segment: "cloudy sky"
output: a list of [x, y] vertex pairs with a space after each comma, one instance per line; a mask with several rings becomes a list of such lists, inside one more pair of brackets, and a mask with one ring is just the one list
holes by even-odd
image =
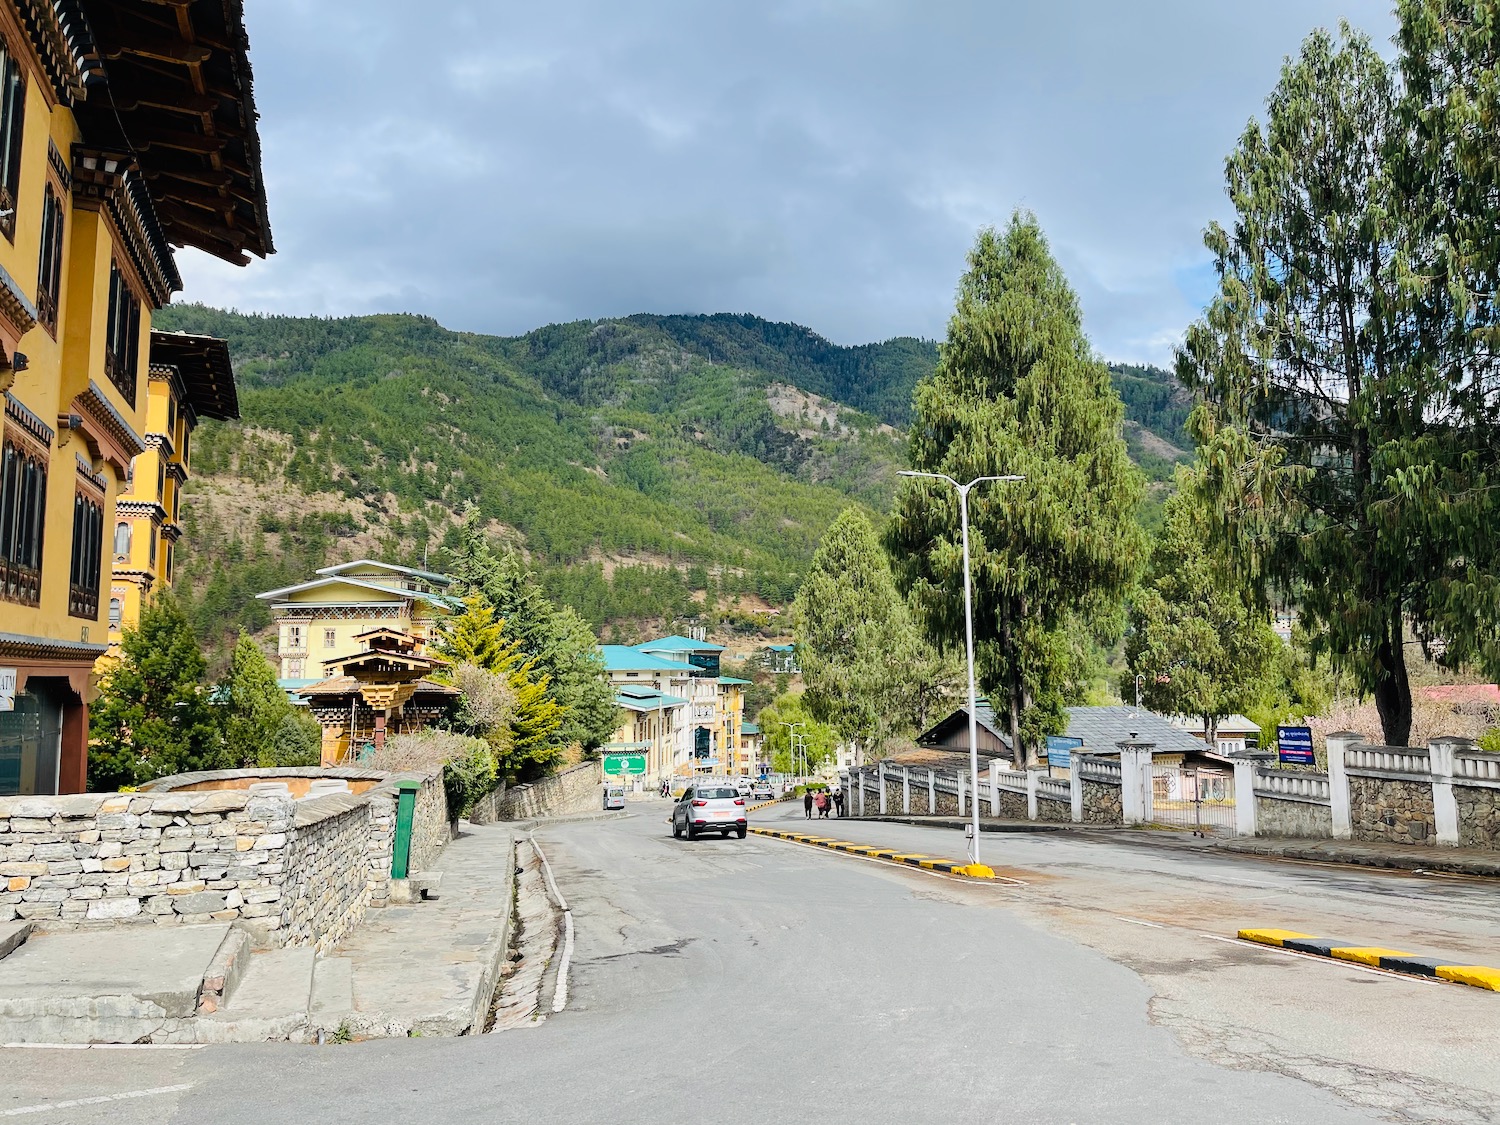
[[276, 255], [241, 271], [191, 252], [181, 256], [188, 299], [249, 310], [302, 314], [425, 312], [452, 328], [512, 335], [549, 322], [646, 312], [748, 312], [802, 323], [843, 344], [911, 334], [941, 337], [973, 232], [1025, 206], [1038, 214], [1083, 301], [1087, 329], [1109, 359], [1164, 361], [1212, 286], [1201, 228], [1223, 214], [1222, 161], [1275, 82], [1281, 60], [1312, 27], [1348, 19], [1383, 42], [1394, 31], [1389, 0], [821, 0], [449, 0], [419, 5], [382, 0], [260, 0], [247, 6]]

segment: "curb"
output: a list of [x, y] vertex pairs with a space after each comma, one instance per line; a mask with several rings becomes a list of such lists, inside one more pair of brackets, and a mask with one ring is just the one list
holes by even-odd
[[1361, 946], [1280, 929], [1240, 929], [1237, 936], [1242, 940], [1367, 966], [1402, 974], [1439, 979], [1492, 991], [1500, 992], [1500, 969], [1483, 966], [1448, 963], [1442, 959], [1426, 958], [1403, 951], [1377, 947]]
[[945, 859], [935, 859], [922, 854], [907, 853], [809, 835], [755, 827], [748, 830], [755, 834], [793, 842], [813, 845], [848, 854], [897, 862], [922, 869], [974, 879], [991, 880], [995, 878], [994, 870], [983, 864], [967, 864]]
[[[847, 815], [841, 818], [866, 822], [890, 823], [955, 830], [962, 830], [971, 823], [968, 819], [944, 816], [925, 817], [902, 814], [876, 814], [872, 815]], [[1045, 833], [1070, 831], [1090, 826], [1038, 821], [1000, 821], [980, 819], [980, 831], [986, 833]]]

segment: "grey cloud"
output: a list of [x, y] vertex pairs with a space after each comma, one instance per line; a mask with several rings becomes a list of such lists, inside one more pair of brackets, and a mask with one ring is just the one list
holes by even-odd
[[840, 342], [942, 333], [965, 252], [978, 225], [1003, 222], [1017, 205], [1035, 209], [1078, 290], [1095, 345], [1109, 357], [1162, 360], [1206, 294], [1201, 228], [1224, 213], [1221, 162], [1306, 31], [1344, 16], [1383, 40], [1393, 29], [1387, 0], [1267, 0], [1254, 6], [1183, 0], [1131, 5], [1095, 0], [1048, 3], [875, 0], [661, 0], [402, 6], [385, 0], [263, 0], [248, 12], [278, 256], [242, 271], [184, 254], [189, 299], [284, 313], [425, 312], [458, 329], [515, 334], [549, 321], [645, 312], [747, 311], [800, 322]]

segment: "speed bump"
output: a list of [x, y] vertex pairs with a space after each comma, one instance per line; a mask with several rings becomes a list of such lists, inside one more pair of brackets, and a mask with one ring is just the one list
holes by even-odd
[[994, 871], [985, 865], [929, 857], [924, 854], [904, 852], [799, 833], [751, 826], [750, 833], [821, 847], [850, 854], [886, 860], [933, 871], [970, 878], [991, 880], [996, 878]]
[[1280, 929], [1248, 928], [1237, 931], [1239, 939], [1368, 966], [1402, 974], [1440, 979], [1493, 991], [1500, 992], [1500, 969], [1483, 966], [1450, 963], [1451, 959], [1433, 958], [1377, 946], [1366, 946]]

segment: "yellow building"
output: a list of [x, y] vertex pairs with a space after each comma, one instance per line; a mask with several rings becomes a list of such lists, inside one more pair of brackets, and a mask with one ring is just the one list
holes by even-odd
[[182, 0], [169, 4], [68, 0], [0, 0], [0, 384], [5, 406], [0, 424], [0, 793], [82, 791], [87, 777], [87, 712], [94, 662], [106, 649], [109, 605], [101, 595], [112, 562], [110, 533], [132, 461], [148, 450], [151, 316], [181, 287], [172, 247], [193, 246], [240, 265], [272, 252], [241, 6], [216, 0]]
[[[673, 741], [672, 774], [748, 775], [756, 763], [742, 736], [745, 680], [720, 675], [721, 646], [694, 638], [672, 636], [632, 646], [600, 646], [610, 683], [620, 691], [645, 687], [687, 701], [682, 719], [659, 719], [662, 729], [651, 738]], [[655, 706], [632, 707], [617, 696], [616, 704], [643, 715], [655, 710]], [[617, 741], [623, 740], [628, 728], [634, 729], [634, 719], [627, 719], [617, 733]]]
[[256, 595], [269, 603], [278, 634], [279, 676], [284, 686], [294, 689], [324, 680], [326, 664], [364, 652], [365, 646], [358, 638], [374, 630], [390, 630], [417, 638], [419, 654], [433, 638], [440, 620], [463, 609], [462, 601], [445, 593], [453, 580], [437, 573], [370, 560], [360, 560], [317, 570], [318, 579]]
[[110, 647], [118, 646], [123, 630], [137, 625], [143, 603], [153, 590], [170, 584], [173, 576], [175, 546], [181, 536], [181, 494], [189, 474], [191, 434], [202, 416], [222, 420], [238, 418], [238, 406], [227, 342], [212, 337], [155, 331], [151, 333], [147, 391], [145, 451], [135, 457], [116, 505], [116, 518], [111, 533], [112, 577], [108, 610]]

